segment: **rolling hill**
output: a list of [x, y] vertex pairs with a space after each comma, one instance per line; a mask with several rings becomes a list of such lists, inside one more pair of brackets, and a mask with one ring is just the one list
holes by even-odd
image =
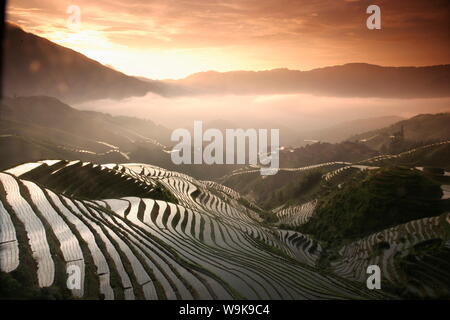
[[48, 159], [46, 158], [83, 159], [88, 161], [107, 162], [115, 161], [122, 162], [129, 161], [132, 155], [145, 153], [146, 161], [170, 163], [170, 156], [163, 151], [164, 147], [163, 143], [169, 140], [170, 131], [147, 120], [125, 117], [113, 117], [107, 114], [85, 111], [80, 111], [69, 106], [54, 98], [41, 96], [36, 97], [27, 97], [7, 98], [3, 99], [0, 108], [0, 144], [5, 154], [0, 161], [0, 168], [7, 168], [25, 162]]
[[420, 171], [404, 167], [385, 167], [380, 169], [372, 170], [365, 176], [346, 183], [339, 189], [331, 192], [321, 199], [315, 214], [302, 228], [306, 233], [313, 234], [319, 239], [324, 239], [335, 242], [341, 239], [358, 239], [369, 235], [375, 231], [378, 231], [413, 220], [440, 215], [450, 208], [442, 198], [442, 191], [439, 184], [435, 182]]
[[[445, 299], [450, 293], [450, 283], [448, 283], [450, 227], [450, 203], [448, 199], [448, 185], [450, 185], [448, 152], [450, 145], [448, 141], [425, 146], [397, 155], [387, 155], [365, 160], [358, 163], [340, 162], [325, 163], [296, 168], [282, 168], [276, 176], [260, 177], [256, 170], [250, 168], [234, 172], [221, 180], [226, 186], [234, 188], [270, 212], [268, 222], [282, 230], [290, 230], [295, 239], [294, 232], [301, 234], [301, 239], [309, 241], [307, 247], [310, 253], [319, 250], [320, 254], [315, 260], [315, 266], [348, 279], [363, 282], [367, 279], [366, 269], [371, 265], [378, 265], [381, 269], [383, 288], [402, 297], [410, 299], [425, 298]], [[433, 153], [447, 169], [446, 173], [440, 169], [413, 166], [428, 162]], [[403, 167], [396, 164], [408, 165]]]
[[[361, 171], [377, 169], [381, 167], [402, 166], [411, 168], [418, 167], [436, 167], [450, 171], [450, 140], [423, 145], [397, 154], [380, 154], [366, 158], [361, 154], [348, 154], [344, 155], [346, 148], [342, 148], [342, 144], [330, 145], [341, 152], [334, 155], [334, 161], [320, 162], [321, 157], [316, 154], [316, 164], [310, 154], [303, 154], [307, 163], [297, 166], [282, 166], [276, 175], [270, 176], [261, 176], [258, 168], [249, 166], [235, 170], [217, 180], [228, 187], [235, 189], [243, 195], [259, 204], [262, 208], [276, 212], [287, 207], [302, 205], [307, 202], [313, 201], [320, 197], [330, 188], [339, 188], [345, 182], [355, 177], [357, 173]], [[321, 149], [321, 144], [314, 144], [315, 150], [327, 150], [327, 148]], [[292, 156], [290, 161], [302, 159], [297, 156]], [[306, 147], [297, 150], [309, 151]], [[282, 160], [284, 153], [280, 153], [280, 157]], [[361, 145], [363, 150], [367, 146]], [[356, 144], [351, 142], [350, 147]], [[327, 157], [331, 155], [325, 153]], [[288, 151], [289, 155], [293, 153]]]
[[[178, 203], [133, 196], [107, 199], [81, 199], [70, 196], [71, 192], [65, 190], [73, 185], [71, 180], [51, 179], [63, 169], [70, 167], [75, 163], [55, 161], [26, 164], [0, 173], [0, 212], [4, 227], [0, 235], [0, 266], [3, 284], [21, 280], [21, 287], [15, 292], [42, 295], [44, 288], [50, 288], [55, 295], [86, 298], [123, 299], [220, 299], [238, 298], [263, 299], [337, 299], [386, 298], [392, 296], [383, 292], [368, 291], [363, 285], [324, 273], [313, 266], [318, 252], [318, 243], [311, 252], [307, 250], [312, 240], [294, 232], [279, 230], [263, 225], [258, 214], [241, 203], [218, 185], [196, 180], [188, 176], [143, 164], [101, 165], [82, 163], [78, 165], [95, 167], [109, 176], [112, 172], [141, 184], [161, 184], [177, 198]], [[60, 192], [21, 178], [43, 168], [42, 174], [56, 183]], [[69, 267], [81, 269], [82, 285], [67, 292], [65, 271]], [[24, 273], [28, 276], [25, 282], [22, 277]], [[75, 186], [82, 181], [74, 180]]]
[[[450, 293], [445, 279], [448, 271], [449, 214], [409, 221], [349, 242], [336, 243], [333, 249], [309, 235], [265, 221], [258, 208], [244, 199], [236, 191], [214, 182], [197, 180], [187, 175], [144, 164], [110, 164], [106, 165], [77, 161], [47, 160], [22, 165], [0, 172], [0, 216], [3, 227], [0, 233], [0, 293], [1, 297], [112, 299], [388, 299], [402, 297], [448, 297]], [[320, 218], [315, 209], [317, 203], [312, 203], [279, 211], [277, 217], [285, 223], [296, 221], [300, 226]], [[365, 269], [374, 262], [382, 268], [383, 290], [370, 291], [365, 288]], [[69, 290], [65, 287], [68, 267], [81, 270], [81, 287]], [[122, 188], [125, 181], [134, 188]], [[427, 270], [426, 277], [421, 270]]]
[[399, 146], [399, 151], [403, 151], [414, 146], [414, 143], [428, 143], [431, 141], [439, 141], [448, 140], [450, 137], [450, 128], [448, 124], [450, 123], [450, 113], [441, 113], [437, 114], [421, 114], [408, 119], [403, 120], [381, 129], [370, 131], [353, 136], [348, 139], [348, 141], [356, 141], [361, 142], [373, 149], [386, 151], [391, 143], [393, 135], [397, 134], [403, 131], [403, 146]]
[[100, 163], [123, 162], [135, 162], [150, 163], [170, 169], [184, 172], [203, 179], [214, 179], [224, 175], [242, 166], [240, 165], [211, 166], [207, 165], [174, 165], [170, 158], [171, 130], [147, 120], [123, 116], [112, 116], [108, 114], [89, 111], [82, 111], [75, 109], [55, 98], [43, 96], [4, 98], [0, 104], [0, 147], [4, 152], [4, 156], [0, 158], [0, 169], [5, 169], [21, 163], [55, 158], [71, 160], [82, 160]]

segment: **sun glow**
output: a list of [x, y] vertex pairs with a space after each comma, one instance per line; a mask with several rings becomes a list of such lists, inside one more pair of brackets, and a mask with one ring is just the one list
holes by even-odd
[[42, 34], [42, 36], [62, 46], [70, 48], [85, 55], [90, 58], [115, 69], [130, 75], [146, 77], [152, 79], [180, 79], [196, 72], [213, 70], [220, 71], [226, 71], [242, 69], [248, 68], [248, 63], [238, 55], [230, 54], [220, 48], [211, 48], [167, 49], [133, 48], [111, 42], [108, 38], [105, 32], [93, 30], [82, 30], [77, 32], [56, 30]]
[[[268, 0], [265, 6], [256, 1], [227, 2], [153, 0], [122, 4], [117, 1], [97, 1], [77, 0], [75, 4], [68, 0], [43, 0], [38, 2], [26, 0], [11, 0], [8, 4], [8, 20], [18, 24], [26, 30], [86, 55], [91, 58], [125, 73], [154, 79], [181, 78], [200, 71], [264, 70], [282, 68], [304, 70], [354, 62], [361, 62], [389, 66], [419, 66], [448, 63], [448, 14], [437, 5], [433, 6], [419, 0], [414, 0], [415, 5], [405, 11], [393, 2], [384, 3], [382, 8], [391, 14], [384, 19], [382, 30], [369, 30], [366, 25], [366, 6], [361, 7], [360, 1], [343, 1], [323, 0], [313, 1], [309, 6], [301, 6], [294, 3], [281, 6], [274, 0]], [[72, 19], [77, 26], [74, 31], [68, 23], [77, 10], [67, 10], [71, 7], [79, 7], [80, 19]], [[416, 11], [425, 16], [416, 20]], [[436, 26], [432, 26], [428, 21], [434, 21]]]

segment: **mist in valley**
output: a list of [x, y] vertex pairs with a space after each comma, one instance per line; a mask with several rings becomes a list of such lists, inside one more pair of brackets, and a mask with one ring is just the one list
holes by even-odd
[[[328, 139], [321, 136], [321, 131], [338, 126], [350, 126], [347, 131], [349, 136], [355, 134], [380, 128], [405, 118], [409, 118], [418, 114], [446, 112], [450, 110], [450, 98], [416, 99], [356, 98], [322, 97], [303, 94], [249, 95], [204, 95], [169, 98], [150, 93], [142, 97], [134, 97], [121, 100], [113, 100], [105, 99], [74, 105], [77, 109], [101, 112], [113, 115], [123, 115], [146, 119], [170, 129], [183, 128], [192, 129], [194, 120], [202, 120], [205, 127], [222, 129], [231, 128], [280, 128], [282, 144], [300, 145], [304, 143], [303, 139]], [[366, 128], [354, 128], [352, 133], [351, 121], [365, 119]]]

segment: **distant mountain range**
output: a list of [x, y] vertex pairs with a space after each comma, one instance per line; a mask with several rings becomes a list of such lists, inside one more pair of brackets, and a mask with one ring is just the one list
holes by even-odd
[[132, 96], [142, 96], [150, 92], [165, 96], [178, 96], [208, 94], [278, 94], [301, 93], [325, 96], [348, 97], [414, 98], [449, 97], [450, 65], [443, 65], [423, 67], [385, 67], [361, 63], [354, 63], [305, 71], [278, 69], [265, 71], [201, 72], [180, 80], [170, 80], [160, 81], [129, 76], [110, 68], [75, 51], [56, 44], [44, 38], [26, 32], [16, 25], [7, 22], [4, 43], [4, 75], [3, 80], [4, 94], [11, 97], [18, 96], [44, 95], [55, 97], [67, 103], [76, 103], [99, 99], [120, 99]]
[[350, 97], [410, 98], [450, 97], [450, 89], [448, 85], [450, 79], [450, 65], [443, 65], [423, 67], [386, 67], [362, 63], [353, 63], [344, 65], [327, 67], [308, 71], [301, 71], [285, 69], [277, 69], [265, 71], [260, 71], [206, 72], [196, 73], [184, 79], [167, 82], [182, 87], [185, 94], [283, 94], [302, 93], [323, 96]]

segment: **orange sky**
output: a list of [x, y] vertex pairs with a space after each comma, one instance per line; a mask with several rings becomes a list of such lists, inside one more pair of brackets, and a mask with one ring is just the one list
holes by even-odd
[[[180, 78], [199, 71], [260, 70], [277, 68], [306, 69], [352, 62], [364, 62], [385, 65], [426, 65], [450, 63], [450, 6], [448, 0], [295, 0], [147, 0], [94, 0], [9, 0], [7, 10], [8, 20], [19, 24], [26, 30], [47, 38], [57, 43], [75, 50], [126, 73], [155, 79]], [[371, 4], [380, 5], [382, 12], [382, 29], [370, 31], [366, 27], [366, 7]], [[78, 5], [81, 10], [81, 22], [79, 30], [73, 31], [66, 27], [67, 7], [72, 4]]]

